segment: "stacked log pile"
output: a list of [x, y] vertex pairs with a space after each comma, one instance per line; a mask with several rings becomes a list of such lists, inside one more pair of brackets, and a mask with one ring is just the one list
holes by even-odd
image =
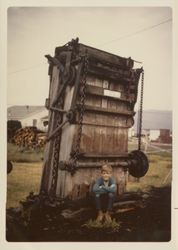
[[19, 146], [20, 147], [30, 148], [32, 149], [43, 148], [45, 144], [46, 134], [46, 133], [40, 130], [39, 130], [35, 127], [27, 127], [17, 130], [17, 132], [15, 134], [14, 139], [13, 137], [15, 145]]

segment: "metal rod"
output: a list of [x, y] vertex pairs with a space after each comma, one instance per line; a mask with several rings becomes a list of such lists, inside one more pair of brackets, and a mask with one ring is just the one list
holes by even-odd
[[53, 111], [56, 111], [62, 113], [67, 113], [67, 111], [65, 110], [54, 107], [50, 107], [49, 109]]
[[139, 131], [138, 146], [138, 150], [141, 150], [141, 145], [142, 129], [142, 121], [143, 105], [143, 96], [144, 80], [144, 69], [142, 72], [141, 87], [141, 92], [140, 103], [139, 118]]
[[[103, 163], [99, 162], [77, 162], [76, 167], [79, 168], [87, 168], [85, 167], [91, 168], [93, 167], [94, 168], [103, 166]], [[106, 163], [112, 166], [116, 166], [127, 167], [130, 165], [129, 162], [125, 161], [122, 161], [118, 162], [108, 162]]]
[[74, 86], [75, 86], [74, 88], [73, 97], [71, 103], [70, 109], [74, 108], [76, 104], [76, 101], [80, 85], [80, 79], [82, 72], [83, 65], [83, 61], [81, 61], [78, 67], [77, 74]]
[[[79, 161], [75, 163], [75, 166], [72, 165], [71, 161], [60, 161], [59, 164], [59, 168], [62, 170], [67, 170], [71, 168], [72, 166], [76, 168], [76, 169], [83, 168], [99, 168], [105, 163], [101, 162], [79, 162]], [[133, 162], [133, 160], [129, 160], [130, 159], [123, 161], [112, 162], [108, 162], [106, 163], [114, 167], [122, 167], [129, 168]]]
[[59, 100], [65, 90], [67, 86], [68, 82], [63, 80], [64, 78], [63, 76], [62, 80], [62, 84], [61, 84], [55, 99], [53, 100], [52, 105], [52, 106], [56, 106], [55, 105]]
[[81, 154], [80, 158], [81, 157], [88, 158], [123, 158], [128, 157], [128, 155], [126, 152], [125, 154], [121, 154], [113, 155], [107, 154], [103, 155], [99, 154]]
[[61, 124], [61, 125], [56, 128], [46, 140], [47, 142], [51, 140], [57, 133], [60, 129], [62, 129], [63, 126], [68, 122], [70, 121], [67, 120], [65, 121]]

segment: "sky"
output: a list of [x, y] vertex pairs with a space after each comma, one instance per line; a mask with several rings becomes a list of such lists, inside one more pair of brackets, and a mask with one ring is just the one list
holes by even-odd
[[136, 63], [134, 67], [139, 67], [143, 66], [145, 72], [144, 91], [144, 109], [168, 110], [172, 110], [172, 13], [171, 8], [167, 7], [65, 7], [12, 7], [8, 9], [8, 37], [7, 41], [8, 57], [8, 70], [7, 103], [8, 106], [17, 105], [44, 105], [45, 100], [48, 96], [49, 87], [48, 64], [44, 55], [49, 54], [54, 55], [55, 47], [60, 46], [65, 44], [73, 38], [79, 37], [81, 43], [107, 51], [123, 57], [130, 57], [135, 60], [143, 63], [141, 64]]

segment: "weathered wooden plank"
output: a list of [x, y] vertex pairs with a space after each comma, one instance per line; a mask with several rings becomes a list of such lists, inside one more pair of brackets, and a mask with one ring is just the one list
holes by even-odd
[[135, 82], [135, 78], [131, 78], [128, 76], [123, 75], [121, 72], [107, 68], [104, 67], [104, 69], [101, 65], [99, 66], [93, 65], [89, 65], [88, 71], [89, 73], [94, 75], [98, 77], [99, 78], [103, 78], [103, 77], [108, 80], [118, 80], [120, 83], [127, 84], [131, 82], [133, 83]]
[[95, 85], [93, 86], [99, 87], [103, 87], [103, 78], [95, 78]]
[[[62, 146], [60, 150], [60, 160], [67, 160], [69, 157], [71, 150], [72, 145], [73, 137], [75, 130], [75, 125], [71, 124], [67, 124], [63, 127], [62, 131], [61, 140], [61, 144]], [[74, 89], [74, 87], [68, 87], [66, 93], [66, 95], [64, 103], [64, 108], [65, 110], [69, 110], [71, 105]], [[65, 114], [63, 120], [66, 120]]]
[[83, 198], [87, 196], [88, 192], [91, 192], [91, 185], [93, 185], [94, 181], [97, 177], [95, 176], [99, 176], [100, 170], [96, 169], [92, 170], [91, 169], [87, 169], [83, 170], [84, 169], [80, 169], [74, 174], [76, 175], [71, 176], [71, 181], [73, 184], [73, 189], [71, 190], [72, 198], [73, 199], [79, 198]]
[[114, 91], [118, 91], [122, 93], [125, 91], [125, 87], [122, 83], [121, 85], [118, 81], [110, 81], [109, 88], [109, 89]]
[[72, 98], [71, 104], [71, 108], [74, 108], [76, 104], [78, 96], [78, 94], [80, 87], [80, 80], [83, 66], [83, 62], [81, 62], [78, 66], [77, 72], [77, 76], [76, 77], [74, 86], [75, 86]]
[[[87, 105], [88, 103], [85, 105], [85, 110], [95, 112], [111, 114], [117, 114], [125, 116], [132, 116], [136, 113], [132, 111], [120, 111], [112, 109], [102, 108], [98, 106], [100, 105], [96, 106]], [[79, 107], [80, 107], [80, 104], [76, 105]]]
[[99, 96], [87, 96], [85, 102], [85, 107], [88, 106], [101, 107], [102, 98]]
[[[102, 127], [104, 128], [89, 126], [91, 125], [84, 125], [83, 128], [81, 143], [81, 148], [82, 152], [101, 154], [100, 153], [112, 154], [123, 153], [127, 151], [127, 142], [125, 142], [125, 139], [127, 139], [127, 128], [121, 128], [123, 129], [118, 128]], [[99, 143], [99, 147], [96, 148], [95, 144], [94, 146], [95, 138], [93, 143], [93, 139], [95, 136], [99, 136], [97, 137], [99, 141], [97, 144]], [[108, 145], [108, 139], [111, 146], [110, 148]]]
[[126, 178], [126, 174], [127, 172], [122, 168], [113, 168], [113, 175], [115, 178], [117, 184], [118, 190], [117, 188], [117, 193], [118, 195], [122, 195], [125, 192], [126, 188], [126, 183], [127, 185]]
[[[43, 171], [41, 181], [41, 185], [40, 189], [41, 191], [43, 190], [48, 191], [50, 187], [52, 175], [52, 168], [54, 149], [54, 141], [52, 140], [46, 144], [44, 155]], [[50, 85], [51, 87], [49, 91], [49, 95], [50, 107], [56, 98], [58, 91], [60, 87], [61, 81], [61, 76], [60, 76], [58, 68], [55, 66], [53, 66], [53, 73], [51, 79]], [[53, 131], [56, 126], [57, 122], [59, 118], [59, 114], [57, 114], [51, 111], [49, 111], [49, 118], [48, 135]]]
[[[72, 199], [81, 198], [83, 198], [87, 196], [89, 191], [91, 195], [92, 189], [92, 188], [97, 178], [101, 175], [100, 170], [101, 169], [79, 169], [74, 176], [71, 177], [73, 185], [73, 191], [72, 189], [73, 196], [72, 194]], [[124, 180], [121, 179], [124, 178], [125, 178], [125, 173], [122, 168], [117, 168], [117, 172], [116, 173], [115, 168], [113, 168], [113, 177], [115, 178], [116, 182], [119, 186], [118, 194], [121, 195], [124, 191], [125, 193], [125, 188], [126, 184]]]
[[80, 218], [82, 213], [85, 212], [90, 211], [92, 210], [90, 206], [89, 208], [84, 207], [77, 210], [78, 211], [73, 211], [69, 209], [62, 210], [61, 215], [66, 219]]
[[97, 95], [102, 96], [104, 95], [104, 89], [102, 87], [94, 86], [87, 84], [86, 87], [86, 93], [89, 94]]
[[118, 102], [115, 98], [115, 100], [111, 98], [108, 98], [108, 109], [115, 110], [119, 112], [125, 112], [125, 110], [127, 111], [129, 107], [130, 103], [128, 102], [124, 102], [120, 101]]
[[118, 56], [115, 55], [108, 52], [104, 51], [94, 48], [91, 47], [80, 43], [79, 45], [79, 49], [80, 53], [84, 53], [87, 50], [89, 57], [90, 60], [101, 62], [106, 64], [107, 65], [116, 65], [116, 66], [121, 68], [128, 69], [132, 68], [133, 66], [134, 61], [130, 58], [126, 58]]
[[[61, 140], [61, 145], [59, 155], [59, 161], [64, 161], [69, 160], [72, 149], [73, 142], [76, 131], [76, 126], [72, 124], [67, 124], [67, 125], [63, 127], [62, 131]], [[66, 194], [68, 194], [69, 190], [72, 188], [70, 182], [68, 186], [66, 186], [67, 178], [68, 178], [66, 173], [63, 171], [58, 170], [57, 190], [56, 193], [58, 196], [65, 197]], [[64, 108], [65, 110], [69, 110], [70, 109], [73, 98], [74, 91], [74, 87], [67, 86], [64, 104]], [[64, 121], [66, 118], [64, 113], [64, 115]]]
[[96, 82], [95, 84], [96, 80], [96, 77], [90, 74], [87, 74], [87, 75], [86, 79], [87, 85], [92, 86], [96, 86]]
[[[110, 92], [110, 97], [109, 95], [105, 94], [104, 89], [99, 87], [87, 85], [86, 89], [86, 93], [87, 95], [86, 99], [90, 98], [90, 100], [93, 100], [94, 97], [92, 96], [97, 96], [102, 97], [102, 107], [108, 108], [107, 107], [107, 103], [108, 101], [112, 101], [116, 103], [118, 107], [119, 106], [123, 104], [121, 103], [130, 103], [133, 99], [132, 95], [131, 98], [127, 98], [119, 97], [114, 96], [117, 92], [116, 92], [112, 92], [114, 93]], [[118, 92], [118, 93], [120, 93], [121, 93], [121, 96], [123, 96], [123, 94], [120, 92]], [[89, 97], [88, 96], [88, 95], [93, 95]], [[87, 103], [88, 105], [88, 101], [86, 101]], [[113, 94], [113, 96], [112, 97], [111, 95]], [[127, 106], [126, 107], [127, 109]]]

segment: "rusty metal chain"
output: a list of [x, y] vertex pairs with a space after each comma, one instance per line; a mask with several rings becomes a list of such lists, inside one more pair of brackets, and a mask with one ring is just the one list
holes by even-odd
[[[59, 130], [56, 135], [56, 136], [54, 144], [54, 148], [53, 161], [52, 176], [50, 190], [50, 195], [55, 197], [56, 193], [57, 180], [58, 172], [59, 156], [60, 146], [61, 130]], [[61, 115], [60, 113], [56, 128], [57, 127], [59, 127], [61, 125], [62, 119]], [[61, 97], [60, 100], [58, 103], [58, 108], [62, 108], [63, 104], [63, 100]]]
[[142, 130], [142, 126], [143, 110], [143, 96], [144, 80], [144, 69], [142, 72], [141, 87], [140, 103], [139, 114], [139, 125], [138, 140], [138, 150], [141, 150], [141, 144]]
[[75, 149], [70, 160], [71, 161], [71, 165], [70, 169], [69, 169], [72, 174], [75, 172], [75, 166], [78, 159], [78, 158], [80, 151], [80, 145], [82, 134], [83, 116], [84, 116], [85, 108], [86, 89], [86, 81], [88, 70], [88, 56], [87, 53], [83, 59], [84, 61], [83, 76], [81, 80], [81, 88], [80, 109], [78, 125], [77, 137]]

